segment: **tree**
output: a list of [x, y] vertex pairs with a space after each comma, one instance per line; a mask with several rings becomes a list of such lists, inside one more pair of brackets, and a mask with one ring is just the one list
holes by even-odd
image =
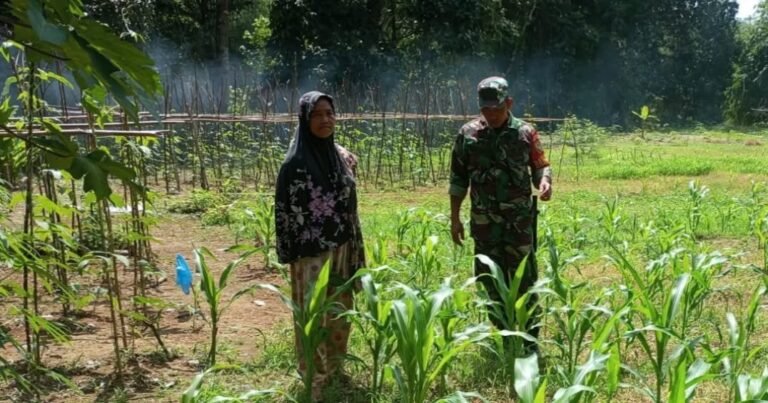
[[732, 83], [726, 94], [727, 102], [725, 110], [725, 116], [734, 123], [749, 124], [765, 121], [768, 104], [768, 64], [768, 2], [762, 1], [758, 6], [758, 12], [755, 20], [742, 23], [739, 34], [741, 50], [736, 63], [736, 68], [732, 78]]

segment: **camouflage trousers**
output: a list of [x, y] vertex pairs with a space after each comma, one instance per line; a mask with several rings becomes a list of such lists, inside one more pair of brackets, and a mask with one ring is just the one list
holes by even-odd
[[[510, 285], [511, 281], [524, 258], [532, 251], [531, 245], [508, 245], [488, 244], [475, 242], [475, 255], [481, 254], [487, 256], [499, 267], [505, 278], [506, 284]], [[538, 278], [535, 255], [530, 255], [518, 291], [518, 298], [532, 287]], [[484, 287], [492, 301], [503, 304], [503, 301], [494, 281], [490, 276], [485, 275], [478, 278]], [[541, 311], [537, 308], [529, 319], [526, 332], [534, 337], [538, 337]], [[474, 268], [476, 277], [490, 272], [490, 267], [475, 258]], [[494, 315], [489, 313], [489, 319], [499, 329], [511, 330], [506, 328], [504, 322]], [[538, 296], [534, 294], [528, 298], [528, 309], [537, 304]], [[506, 318], [507, 323], [512, 323], [516, 318]]]

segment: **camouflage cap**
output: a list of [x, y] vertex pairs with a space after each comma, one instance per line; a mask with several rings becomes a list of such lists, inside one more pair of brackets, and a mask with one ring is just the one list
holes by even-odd
[[493, 76], [483, 79], [478, 85], [479, 107], [481, 108], [488, 107], [497, 108], [501, 107], [508, 95], [507, 91], [508, 89], [508, 83], [503, 77]]

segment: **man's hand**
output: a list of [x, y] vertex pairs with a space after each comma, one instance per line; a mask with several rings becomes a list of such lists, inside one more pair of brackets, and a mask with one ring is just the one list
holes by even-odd
[[539, 187], [539, 196], [540, 200], [545, 201], [550, 200], [552, 193], [552, 187], [550, 181], [550, 177], [544, 176], [541, 180]]
[[464, 228], [463, 224], [460, 219], [456, 218], [451, 218], [451, 233], [452, 239], [455, 244], [459, 246], [463, 246], [464, 234]]

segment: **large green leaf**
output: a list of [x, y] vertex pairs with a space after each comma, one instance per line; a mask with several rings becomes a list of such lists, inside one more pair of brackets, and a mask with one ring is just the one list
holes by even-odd
[[105, 26], [87, 17], [82, 10], [82, 3], [76, 0], [47, 2], [19, 0], [13, 0], [12, 4], [14, 17], [19, 21], [13, 28], [13, 40], [24, 46], [31, 60], [38, 61], [63, 60], [81, 89], [91, 88], [98, 84], [103, 85], [134, 121], [138, 118], [138, 110], [137, 99], [146, 104], [155, 102], [154, 97], [162, 91], [159, 76], [154, 67], [154, 61], [131, 43], [121, 39]]
[[88, 46], [93, 49], [109, 61], [134, 82], [145, 92], [149, 94], [158, 93], [163, 90], [152, 59], [132, 44], [119, 38], [104, 26], [95, 21], [87, 19], [81, 19], [76, 27], [78, 35], [88, 42]]
[[39, 0], [26, 0], [27, 4], [26, 14], [33, 29], [39, 38], [44, 41], [57, 45], [61, 45], [67, 40], [68, 32], [61, 27], [47, 21], [44, 14], [43, 5]]
[[85, 192], [93, 191], [98, 200], [108, 197], [111, 192], [108, 182], [106, 173], [99, 166], [99, 161], [100, 155], [97, 153], [101, 150], [97, 150], [85, 156], [79, 155], [72, 160], [72, 164], [69, 170], [72, 175], [77, 179], [83, 179], [83, 188]]
[[539, 381], [539, 373], [538, 356], [533, 354], [525, 358], [516, 358], [514, 364], [514, 388], [523, 403], [533, 403], [538, 385]]

